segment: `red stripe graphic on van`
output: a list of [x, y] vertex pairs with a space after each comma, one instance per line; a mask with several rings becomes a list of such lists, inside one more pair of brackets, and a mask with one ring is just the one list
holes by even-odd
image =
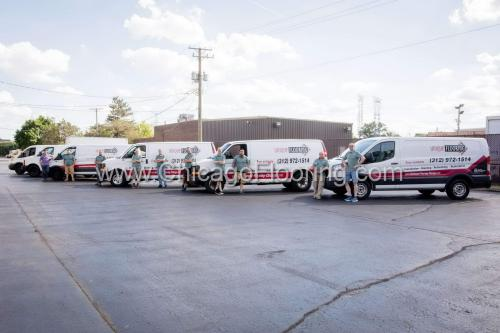
[[[434, 177], [450, 177], [459, 174], [468, 174], [472, 172], [480, 163], [487, 161], [487, 156], [483, 156], [467, 168], [453, 169], [439, 169], [433, 170], [415, 171], [411, 171], [403, 172], [403, 179], [407, 178]], [[386, 171], [384, 176], [384, 173], [377, 173], [373, 172], [369, 174], [371, 178], [401, 178], [401, 172], [396, 171], [394, 172], [390, 171]], [[488, 171], [485, 175], [489, 175]]]

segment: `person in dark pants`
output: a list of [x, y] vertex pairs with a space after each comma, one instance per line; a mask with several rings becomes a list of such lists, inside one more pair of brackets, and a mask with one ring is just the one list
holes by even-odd
[[188, 183], [188, 180], [192, 173], [193, 165], [193, 158], [194, 158], [190, 147], [187, 148], [187, 153], [184, 158], [183, 163], [184, 161], [183, 178], [182, 191], [186, 191]]
[[47, 181], [47, 179], [49, 174], [50, 164], [51, 159], [52, 161], [52, 156], [45, 150], [44, 150], [40, 158], [40, 165], [41, 165], [43, 181]]

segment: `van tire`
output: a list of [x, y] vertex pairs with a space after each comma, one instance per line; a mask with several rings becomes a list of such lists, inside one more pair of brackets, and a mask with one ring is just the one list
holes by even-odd
[[358, 185], [357, 197], [359, 200], [363, 200], [367, 199], [370, 195], [372, 190], [372, 186], [371, 182], [365, 180], [361, 181], [358, 181], [357, 187]]
[[312, 182], [312, 176], [308, 171], [304, 170], [299, 170], [294, 173], [293, 178], [291, 182], [291, 189], [297, 192], [305, 192], [309, 190], [311, 186]]
[[41, 172], [40, 168], [36, 165], [32, 164], [27, 167], [27, 171], [30, 177], [39, 177], [41, 173]]
[[53, 167], [55, 168], [50, 169], [49, 173], [53, 180], [56, 181], [61, 181], [63, 180], [65, 176], [64, 172], [61, 168], [57, 167]]
[[422, 196], [426, 197], [430, 197], [435, 191], [436, 190], [418, 190], [419, 194], [420, 192]]
[[453, 200], [462, 200], [466, 199], [470, 191], [470, 186], [467, 180], [466, 180], [462, 178], [458, 178], [453, 180], [446, 186], [446, 192], [449, 198]]
[[129, 182], [126, 178], [125, 173], [122, 169], [116, 169], [111, 171], [110, 182], [113, 187], [125, 187], [127, 186]]
[[[215, 192], [215, 187], [217, 182], [210, 180], [212, 179], [207, 179], [209, 180], [206, 180], [204, 185], [205, 185], [206, 192], [214, 194]], [[221, 187], [222, 185], [222, 190], [224, 189], [225, 185], [225, 181], [222, 181]]]
[[24, 169], [22, 164], [17, 164], [19, 165], [16, 165], [15, 169], [14, 169], [17, 175], [23, 175], [25, 173], [25, 169]]

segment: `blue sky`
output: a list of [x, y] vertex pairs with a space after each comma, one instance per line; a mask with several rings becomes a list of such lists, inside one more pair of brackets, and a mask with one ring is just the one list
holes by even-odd
[[[394, 0], [280, 1], [276, 0], [200, 1], [135, 0], [105, 1], [35, 1], [4, 1], [0, 15], [0, 80], [63, 93], [48, 93], [0, 83], [0, 138], [9, 138], [24, 120], [43, 114], [59, 119], [64, 118], [85, 128], [95, 123], [95, 114], [89, 109], [106, 106], [113, 95], [121, 95], [132, 104], [135, 119], [159, 123], [175, 121], [179, 113], [196, 113], [196, 96], [190, 92], [195, 88], [189, 74], [197, 66], [187, 46], [212, 46], [215, 58], [205, 62], [209, 79], [204, 96], [204, 116], [208, 118], [262, 115], [307, 118], [357, 123], [358, 94], [364, 96], [364, 119], [369, 122], [373, 116], [373, 95], [382, 99], [382, 121], [401, 135], [412, 135], [417, 132], [455, 128], [453, 106], [464, 102], [465, 110], [462, 127], [483, 127], [486, 115], [500, 114], [500, 26], [410, 48], [339, 62], [334, 61], [414, 42], [500, 23], [500, 0]], [[103, 108], [99, 116], [103, 120], [107, 112]], [[159, 113], [177, 102], [176, 106]], [[314, 66], [329, 61], [334, 63]]]

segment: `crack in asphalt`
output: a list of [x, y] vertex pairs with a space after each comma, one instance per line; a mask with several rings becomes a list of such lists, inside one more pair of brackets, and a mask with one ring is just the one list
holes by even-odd
[[402, 219], [407, 218], [413, 217], [427, 212], [434, 206], [430, 204], [427, 205], [422, 209], [418, 211], [414, 212], [398, 217], [391, 219], [391, 221], [397, 221]]
[[8, 187], [6, 187], [7, 191], [11, 197], [20, 209], [22, 213], [26, 218], [28, 222], [32, 225], [33, 229], [39, 236], [43, 244], [45, 245], [72, 280], [83, 294], [87, 300], [99, 315], [106, 324], [113, 332], [117, 333], [118, 331], [116, 327], [112, 321], [110, 317], [93, 298], [89, 291], [87, 291], [83, 285], [59, 256], [58, 256], [46, 237], [44, 235], [38, 227], [33, 221], [27, 212], [17, 198]]
[[448, 260], [469, 249], [472, 248], [491, 245], [500, 245], [500, 241], [493, 242], [487, 242], [468, 245], [464, 246], [458, 250], [450, 253], [447, 255], [431, 260], [426, 263], [405, 271], [397, 273], [385, 278], [381, 278], [357, 287], [347, 288], [333, 296], [331, 299], [317, 306], [303, 314], [300, 318], [285, 329], [281, 333], [287, 333], [291, 332], [303, 323], [312, 315], [319, 311], [323, 308], [329, 306], [343, 297], [354, 293], [360, 291], [366, 290], [374, 286], [414, 273], [418, 271], [443, 262]]

